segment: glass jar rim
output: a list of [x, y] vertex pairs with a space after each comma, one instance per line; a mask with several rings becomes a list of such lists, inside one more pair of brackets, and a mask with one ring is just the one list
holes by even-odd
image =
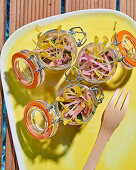
[[[52, 122], [53, 121], [50, 113], [44, 105], [38, 101], [31, 101], [33, 102], [28, 103], [25, 108], [24, 113], [24, 121], [27, 129], [32, 136], [38, 139], [42, 140], [43, 139], [47, 139], [51, 134], [53, 129], [52, 125], [50, 128], [50, 126]], [[40, 134], [40, 135], [33, 132], [30, 128], [30, 123], [27, 117], [28, 112], [30, 108], [33, 108], [31, 107], [36, 107], [41, 109], [46, 117], [48, 122], [48, 125], [47, 130], [44, 134]], [[47, 101], [46, 103], [48, 105], [49, 105]]]

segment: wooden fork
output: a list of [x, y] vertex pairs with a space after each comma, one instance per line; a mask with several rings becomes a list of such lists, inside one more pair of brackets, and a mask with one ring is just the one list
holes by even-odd
[[[102, 121], [100, 131], [93, 149], [85, 165], [84, 170], [94, 170], [96, 167], [101, 155], [104, 148], [106, 144], [110, 138], [115, 129], [117, 128], [123, 119], [129, 102], [130, 92], [130, 90], [127, 94], [126, 98], [123, 100], [123, 99], [125, 92], [125, 88], [122, 92], [117, 101], [117, 99], [118, 93], [119, 95], [120, 88], [118, 88], [114, 94], [112, 98], [105, 111], [104, 112]], [[122, 101], [123, 103], [123, 105], [121, 107]]]

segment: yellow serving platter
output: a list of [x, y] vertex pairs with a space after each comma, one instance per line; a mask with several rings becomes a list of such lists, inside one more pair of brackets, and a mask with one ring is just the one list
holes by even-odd
[[[104, 91], [105, 97], [102, 104], [99, 105], [94, 116], [88, 123], [81, 126], [73, 126], [60, 124], [57, 133], [52, 137], [47, 140], [40, 141], [32, 137], [26, 129], [23, 118], [25, 106], [31, 101], [36, 100], [45, 100], [51, 104], [55, 102], [56, 93], [60, 86], [65, 84], [63, 77], [64, 71], [55, 73], [48, 70], [46, 70], [45, 80], [42, 85], [34, 89], [27, 89], [18, 82], [13, 72], [11, 64], [11, 59], [14, 53], [24, 49], [32, 50], [34, 46], [32, 39], [36, 40], [37, 33], [34, 28], [38, 24], [42, 33], [55, 28], [59, 25], [62, 25], [62, 29], [67, 31], [74, 26], [80, 26], [87, 34], [87, 40], [86, 44], [94, 41], [94, 36], [97, 35], [102, 42], [103, 36], [107, 36], [110, 39], [113, 33], [114, 22], [117, 21], [116, 31], [124, 30], [124, 29], [130, 32], [136, 37], [136, 23], [131, 18], [124, 14], [113, 10], [100, 10], [83, 10], [47, 18], [39, 20], [24, 26], [18, 30], [8, 39], [3, 48], [1, 55], [1, 71], [2, 81], [10, 125], [16, 152], [20, 170], [38, 170], [36, 169], [45, 170], [82, 170], [86, 162], [96, 140], [100, 127], [102, 114], [114, 92], [119, 85], [122, 89], [125, 87], [127, 91], [132, 90], [129, 105], [124, 119], [120, 125], [115, 131], [105, 148], [97, 167], [96, 170], [121, 170], [136, 169], [136, 103], [135, 105], [136, 97], [136, 67], [131, 70], [125, 70], [119, 63], [115, 75], [107, 82], [102, 85]], [[81, 46], [78, 51], [82, 48]]]

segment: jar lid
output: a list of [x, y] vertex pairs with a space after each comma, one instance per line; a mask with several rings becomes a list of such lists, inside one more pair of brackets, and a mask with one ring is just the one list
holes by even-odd
[[126, 60], [130, 65], [135, 66], [136, 66], [136, 61], [133, 60], [127, 56], [127, 52], [124, 51], [124, 47], [123, 47], [122, 43], [119, 42], [122, 42], [123, 37], [126, 36], [125, 38], [129, 40], [134, 47], [136, 52], [136, 38], [129, 32], [125, 30], [123, 30], [119, 32], [116, 37], [116, 43], [119, 43], [118, 46], [121, 53], [125, 58], [123, 59]]
[[36, 71], [36, 68], [34, 64], [31, 60], [27, 60], [29, 56], [27, 54], [20, 52], [18, 52], [14, 54], [12, 58], [12, 64], [13, 70], [16, 76], [22, 85], [26, 87], [27, 88], [31, 89], [36, 87], [38, 84], [38, 72], [34, 72]]
[[49, 125], [50, 127], [52, 120], [53, 122], [51, 115], [51, 114], [47, 109], [46, 111], [46, 106], [40, 102], [38, 101], [32, 101], [34, 102], [30, 102], [25, 108], [24, 113], [24, 119], [26, 127], [31, 135], [36, 138], [41, 140], [43, 139], [47, 139], [51, 134], [53, 129], [52, 125], [50, 128]]

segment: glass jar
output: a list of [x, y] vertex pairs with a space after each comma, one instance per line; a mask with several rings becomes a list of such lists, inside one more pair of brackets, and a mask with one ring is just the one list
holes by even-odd
[[[58, 128], [59, 121], [63, 121], [64, 124], [76, 125], [80, 125], [87, 122], [91, 119], [94, 114], [99, 103], [101, 103], [104, 97], [103, 92], [100, 86], [99, 87], [93, 86], [90, 88], [84, 85], [80, 84], [72, 84], [62, 89], [59, 93], [54, 104], [55, 105], [50, 105], [45, 101], [38, 101], [30, 102], [26, 107], [24, 111], [24, 120], [26, 127], [31, 135], [36, 138], [39, 139], [46, 139], [54, 135], [56, 132]], [[68, 102], [68, 100], [66, 99], [60, 102], [60, 101], [59, 100], [64, 94], [66, 97], [66, 92], [70, 90], [68, 89], [73, 89], [72, 92], [73, 94], [70, 96], [69, 93], [67, 97], [71, 97], [74, 98], [76, 94], [76, 98]], [[66, 106], [68, 110], [72, 107], [70, 106], [74, 107], [71, 110], [71, 114], [66, 110], [65, 110], [66, 112], [64, 114], [64, 110], [63, 111], [60, 109], [66, 109]], [[81, 91], [84, 96], [85, 96], [85, 99], [78, 95]], [[100, 94], [99, 98], [95, 97], [98, 92]], [[71, 116], [71, 118], [67, 116], [64, 116], [69, 113]], [[75, 113], [79, 112], [73, 120], [73, 116], [75, 116]], [[78, 102], [80, 102], [75, 104], [72, 103], [73, 101]], [[82, 90], [78, 93], [78, 89]], [[78, 110], [80, 108], [80, 104], [82, 109]], [[60, 108], [60, 103], [62, 107]]]
[[[80, 119], [82, 115], [83, 120], [82, 118], [81, 121], [77, 121], [76, 123], [75, 119], [71, 121], [68, 122], [68, 124], [75, 125], [83, 124], [83, 123], [87, 122], [91, 119], [95, 112], [97, 107], [100, 102], [96, 97], [96, 94], [94, 92], [94, 88], [93, 90], [94, 87], [89, 88], [86, 86], [82, 84], [71, 84], [61, 90], [58, 95], [59, 98], [63, 96], [61, 95], [65, 96], [67, 91], [69, 92], [69, 89], [72, 89], [72, 91], [75, 95], [76, 93], [77, 98], [74, 98], [73, 101], [74, 103], [77, 99], [77, 101], [83, 97], [77, 97], [80, 95], [75, 91], [74, 93], [74, 87], [79, 87], [77, 90], [77, 92], [79, 88], [81, 89], [85, 89], [86, 94], [90, 95], [89, 96], [89, 99], [93, 102], [89, 102], [91, 103], [88, 108], [88, 105], [87, 107], [90, 111], [90, 113], [89, 114], [85, 116], [80, 114], [80, 118], [79, 116]], [[62, 115], [63, 110], [62, 112], [60, 108], [60, 103], [64, 103], [61, 105], [63, 106], [65, 102], [66, 103], [69, 103], [65, 105], [70, 105], [71, 107], [71, 102], [72, 101], [68, 102], [69, 99], [62, 102], [56, 101], [55, 105], [56, 111], [64, 122], [71, 118], [69, 117], [70, 113], [68, 116]], [[80, 109], [83, 111], [86, 110], [86, 105], [84, 109], [85, 110]], [[102, 97], [101, 101], [101, 103], [103, 99]], [[81, 109], [80, 105], [79, 103], [79, 109], [80, 107]], [[77, 106], [77, 111], [78, 109], [78, 104]], [[73, 106], [72, 111], [74, 107], [75, 106]], [[82, 94], [83, 92], [83, 91], [81, 92]], [[73, 94], [72, 98], [74, 96]], [[78, 92], [80, 93], [80, 91]], [[102, 94], [102, 91], [101, 92]], [[68, 94], [69, 96], [69, 93]], [[56, 99], [57, 101], [57, 98]]]
[[118, 32], [117, 36], [116, 34], [115, 43], [117, 44], [120, 51], [123, 57], [123, 58], [120, 63], [121, 63], [121, 64], [125, 69], [130, 70], [134, 67], [136, 67], [136, 38], [129, 32], [125, 30], [121, 30], [123, 31]]
[[[15, 74], [17, 78], [20, 82], [23, 85], [27, 88], [29, 88], [31, 89], [36, 87], [41, 84], [44, 80], [45, 74], [43, 69], [40, 70], [40, 65], [38, 61], [37, 59], [36, 61], [36, 57], [32, 57], [31, 59], [27, 59], [30, 58], [29, 52], [31, 51], [25, 50], [24, 50], [17, 53], [16, 52], [12, 58], [12, 67]], [[38, 70], [40, 71], [35, 71]]]
[[25, 108], [24, 113], [24, 119], [26, 127], [31, 135], [36, 138], [42, 140], [42, 139], [46, 139], [54, 135], [56, 132], [58, 128], [58, 122], [54, 123], [51, 127], [52, 122], [57, 119], [58, 119], [58, 116], [54, 108], [52, 108], [49, 110], [46, 109], [51, 105], [45, 101], [32, 101], [34, 102], [30, 102]]
[[82, 48], [78, 54], [76, 62], [77, 67], [79, 68], [79, 72], [82, 78], [86, 81], [90, 83], [97, 84], [103, 83], [110, 79], [112, 77], [116, 70], [118, 61], [118, 54], [116, 50], [111, 48], [112, 47], [108, 46], [104, 49], [102, 43], [98, 43], [97, 48], [99, 54], [95, 53], [94, 50], [96, 47], [95, 42], [88, 44]]
[[113, 76], [116, 71], [118, 62], [126, 69], [129, 70], [136, 66], [136, 39], [132, 34], [125, 30], [123, 30], [118, 33], [113, 41], [109, 44], [104, 47], [104, 43], [98, 43], [96, 46], [95, 42], [88, 44], [82, 48], [78, 54], [76, 62], [76, 65], [71, 66], [71, 71], [74, 76], [75, 73], [76, 77], [75, 80], [71, 79], [71, 81], [69, 78], [70, 72], [68, 69], [65, 74], [66, 76], [66, 80], [68, 80], [68, 82], [75, 81], [82, 82], [83, 79], [87, 82], [94, 84], [98, 84], [103, 83], [110, 79]]
[[[44, 80], [44, 68], [46, 68], [55, 71], [63, 70], [69, 67], [75, 60], [75, 58], [77, 54], [77, 48], [78, 46], [82, 46], [86, 41], [87, 40], [85, 32], [79, 27], [73, 27], [67, 32], [61, 29], [58, 35], [57, 29], [54, 29], [46, 32], [42, 35], [40, 37], [37, 42], [36, 49], [31, 51], [25, 50], [15, 53], [12, 58], [12, 64], [13, 70], [17, 78], [21, 83], [23, 85], [27, 88], [31, 89], [36, 87], [40, 85]], [[80, 40], [80, 38], [77, 42], [73, 35], [77, 33], [76, 29], [80, 29], [83, 34], [84, 37]]]

